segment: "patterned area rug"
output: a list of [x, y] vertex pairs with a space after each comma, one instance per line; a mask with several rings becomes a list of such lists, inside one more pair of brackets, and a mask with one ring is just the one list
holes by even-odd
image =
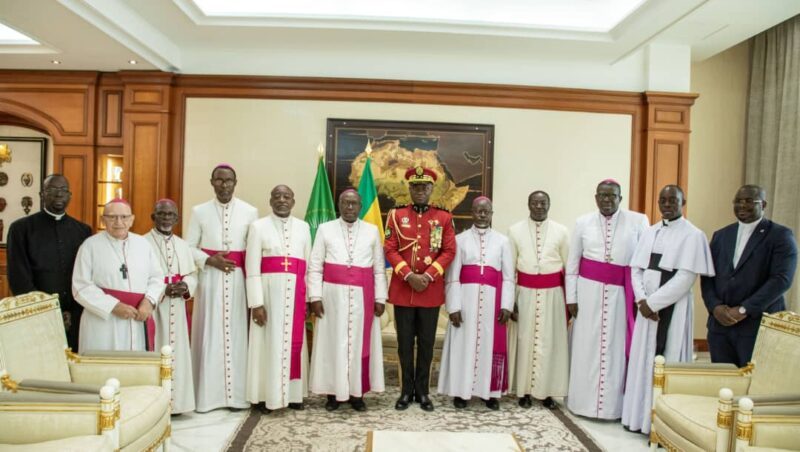
[[[514, 397], [502, 398], [500, 411], [490, 411], [481, 400], [474, 398], [465, 410], [455, 410], [451, 398], [438, 395], [431, 396], [437, 408], [431, 413], [423, 412], [416, 403], [404, 411], [396, 411], [393, 406], [399, 394], [399, 388], [390, 386], [384, 394], [369, 394], [364, 398], [369, 410], [362, 413], [356, 412], [347, 404], [341, 404], [338, 410], [330, 413], [324, 409], [325, 398], [320, 396], [308, 397], [305, 411], [283, 409], [264, 415], [253, 409], [238, 429], [227, 448], [228, 452], [251, 451], [348, 451], [365, 451], [367, 431], [374, 430], [415, 431], [460, 431], [513, 433], [526, 450], [546, 451], [602, 451], [601, 447], [567, 415], [561, 409], [549, 410], [536, 403], [531, 409], [519, 408]], [[424, 451], [424, 444], [420, 447], [416, 452]]]

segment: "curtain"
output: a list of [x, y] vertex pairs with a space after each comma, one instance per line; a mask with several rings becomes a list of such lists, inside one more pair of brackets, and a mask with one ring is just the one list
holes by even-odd
[[[745, 179], [747, 183], [755, 183], [765, 188], [767, 196], [767, 217], [792, 229], [797, 239], [800, 234], [800, 14], [754, 37], [751, 47], [751, 77], [749, 90], [746, 135]], [[800, 300], [799, 279], [797, 274], [787, 299], [787, 308], [800, 313]]]

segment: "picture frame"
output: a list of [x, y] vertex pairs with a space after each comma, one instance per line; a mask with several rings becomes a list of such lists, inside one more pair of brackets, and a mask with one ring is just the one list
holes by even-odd
[[420, 164], [434, 170], [438, 177], [430, 203], [452, 212], [457, 233], [471, 227], [471, 206], [474, 199], [480, 195], [492, 197], [494, 138], [494, 125], [476, 124], [328, 118], [327, 123], [326, 144], [326, 167], [335, 201], [346, 188], [357, 188], [366, 158], [365, 148], [369, 142], [371, 149], [372, 171], [378, 193], [380, 210], [385, 225], [386, 213], [392, 208], [410, 203], [410, 198], [404, 175], [407, 169]]
[[4, 208], [0, 212], [0, 248], [6, 248], [6, 242], [8, 230], [11, 224], [18, 219], [35, 213], [41, 210], [40, 192], [42, 191], [43, 181], [46, 176], [47, 154], [48, 143], [47, 138], [39, 137], [22, 137], [0, 136], [0, 176], [6, 183], [0, 187], [0, 204], [4, 204]]

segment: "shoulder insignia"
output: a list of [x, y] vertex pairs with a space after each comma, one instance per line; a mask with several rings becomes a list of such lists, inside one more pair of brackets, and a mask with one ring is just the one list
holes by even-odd
[[385, 239], [387, 239], [391, 238], [392, 231], [391, 227], [387, 227], [385, 230]]

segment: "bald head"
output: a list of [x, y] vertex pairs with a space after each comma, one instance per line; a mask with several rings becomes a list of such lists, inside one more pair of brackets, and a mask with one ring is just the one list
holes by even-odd
[[270, 193], [270, 205], [275, 215], [282, 218], [286, 218], [291, 214], [291, 210], [295, 204], [294, 193], [292, 189], [286, 185], [280, 184], [274, 187]]
[[46, 177], [43, 182], [42, 189], [40, 193], [42, 204], [47, 211], [54, 214], [59, 215], [64, 213], [68, 205], [71, 198], [71, 193], [69, 190], [69, 184], [66, 178], [60, 174], [51, 174]]
[[163, 199], [155, 202], [153, 213], [151, 214], [151, 218], [157, 231], [167, 236], [172, 234], [173, 229], [179, 218], [177, 206], [175, 202], [169, 199]]

